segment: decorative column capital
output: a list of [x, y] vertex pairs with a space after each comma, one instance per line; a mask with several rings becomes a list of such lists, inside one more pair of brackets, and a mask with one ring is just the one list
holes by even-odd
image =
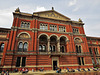
[[70, 42], [70, 40], [66, 40], [65, 42], [68, 43], [66, 42]]
[[60, 40], [58, 38], [57, 43], [60, 43]]
[[48, 42], [50, 42], [50, 39], [48, 39]]

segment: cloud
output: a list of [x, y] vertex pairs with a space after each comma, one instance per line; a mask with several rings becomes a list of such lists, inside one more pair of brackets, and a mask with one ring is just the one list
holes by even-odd
[[[47, 8], [37, 6], [36, 10], [35, 8], [31, 8], [31, 7], [26, 5], [26, 6], [19, 5], [21, 6], [17, 6], [5, 9], [1, 9], [0, 12], [0, 27], [11, 28], [13, 21], [13, 16], [12, 12], [14, 12], [17, 7], [19, 7], [21, 12], [25, 12], [28, 13], [26, 12], [31, 13], [41, 11], [45, 11], [46, 9]], [[33, 9], [33, 10], [32, 11], [32, 9]]]
[[13, 8], [10, 8], [6, 9], [0, 10], [0, 27], [10, 28], [12, 25], [13, 18], [12, 11], [15, 9]]
[[35, 11], [36, 12], [41, 11], [45, 11], [47, 9], [44, 7], [40, 7], [38, 6]]
[[79, 10], [79, 8], [77, 7], [73, 9], [74, 12]]
[[76, 5], [77, 1], [78, 0], [73, 0], [69, 2], [68, 6], [71, 6]]

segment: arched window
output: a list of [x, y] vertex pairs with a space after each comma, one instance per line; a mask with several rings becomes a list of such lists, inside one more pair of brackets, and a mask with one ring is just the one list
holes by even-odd
[[4, 43], [2, 43], [0, 47], [0, 52], [3, 52], [4, 47]]
[[79, 46], [79, 53], [81, 53], [81, 46]]
[[18, 46], [18, 51], [23, 51], [23, 43], [21, 41]]
[[50, 51], [52, 51], [52, 46], [50, 44]]
[[63, 54], [64, 50], [64, 46], [61, 46], [60, 49], [60, 50]]
[[94, 50], [95, 55], [96, 54], [96, 50], [97, 49], [93, 48]]
[[98, 54], [98, 49], [96, 47], [96, 54]]
[[27, 28], [27, 23], [25, 23], [25, 28]]
[[92, 54], [92, 51], [90, 47], [89, 50], [90, 54]]
[[47, 46], [43, 45], [43, 49], [41, 50], [46, 51], [46, 47]]
[[42, 29], [42, 24], [40, 24], [40, 29]]
[[30, 28], [30, 23], [27, 23], [27, 28]]
[[76, 44], [76, 53], [78, 53], [78, 46]]
[[24, 22], [21, 23], [21, 28], [24, 28]]
[[43, 24], [43, 30], [45, 30], [45, 26]]
[[53, 50], [51, 51], [55, 52], [55, 46], [53, 46]]
[[21, 28], [30, 28], [30, 22], [21, 22]]
[[23, 51], [27, 51], [28, 47], [28, 46], [27, 42], [25, 42], [23, 47]]
[[48, 26], [46, 25], [45, 29], [48, 30]]
[[64, 52], [64, 46], [62, 46], [62, 52]]
[[39, 51], [43, 50], [42, 49], [42, 46], [40, 44], [39, 46]]

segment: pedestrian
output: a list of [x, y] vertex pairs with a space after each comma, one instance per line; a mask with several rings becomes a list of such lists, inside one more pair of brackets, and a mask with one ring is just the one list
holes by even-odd
[[4, 75], [4, 72], [2, 71], [1, 75]]
[[9, 72], [7, 70], [6, 75], [9, 75]]

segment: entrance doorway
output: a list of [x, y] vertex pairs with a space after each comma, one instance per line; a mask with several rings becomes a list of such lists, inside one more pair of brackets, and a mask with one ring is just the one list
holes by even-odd
[[56, 70], [57, 65], [57, 61], [55, 59], [53, 62], [53, 70]]
[[52, 70], [55, 70], [57, 66], [58, 68], [59, 66], [59, 57], [52, 57]]

